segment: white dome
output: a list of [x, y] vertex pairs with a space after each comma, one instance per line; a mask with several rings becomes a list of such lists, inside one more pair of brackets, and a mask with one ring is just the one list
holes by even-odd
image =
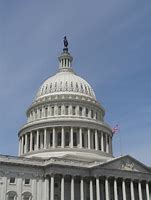
[[74, 72], [70, 71], [60, 71], [53, 76], [48, 78], [42, 85], [39, 90], [36, 97], [38, 99], [44, 96], [48, 96], [54, 94], [62, 94], [67, 93], [78, 94], [90, 97], [96, 99], [95, 94], [91, 86], [83, 79], [75, 74]]

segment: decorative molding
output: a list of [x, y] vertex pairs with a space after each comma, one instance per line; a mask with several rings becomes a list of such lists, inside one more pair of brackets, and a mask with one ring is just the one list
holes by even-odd
[[124, 170], [135, 170], [135, 166], [134, 162], [133, 162], [128, 159], [127, 160], [123, 160], [122, 159], [120, 168]]

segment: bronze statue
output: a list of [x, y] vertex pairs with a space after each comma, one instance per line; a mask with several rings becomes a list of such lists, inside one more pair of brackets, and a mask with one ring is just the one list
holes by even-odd
[[65, 36], [63, 41], [64, 43], [64, 47], [67, 48], [68, 46], [68, 42], [66, 36]]

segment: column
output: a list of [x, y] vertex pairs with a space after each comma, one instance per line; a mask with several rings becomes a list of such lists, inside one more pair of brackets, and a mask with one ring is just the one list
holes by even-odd
[[138, 185], [138, 190], [139, 196], [139, 200], [143, 200], [142, 197], [142, 191], [141, 182], [139, 180]]
[[45, 196], [45, 200], [49, 200], [49, 180], [46, 176], [45, 178], [45, 190], [44, 194]]
[[18, 199], [22, 199], [21, 198], [22, 194], [21, 196], [22, 192], [22, 178], [20, 177], [18, 177], [17, 182], [17, 191]]
[[74, 200], [74, 177], [71, 177], [71, 200]]
[[96, 180], [96, 199], [99, 200], [100, 200], [100, 188], [99, 177], [97, 177]]
[[50, 198], [51, 196], [50, 200], [54, 200], [54, 177], [55, 176], [51, 175], [51, 191]]
[[33, 198], [33, 200], [37, 200], [37, 179], [35, 177], [32, 181], [31, 186], [31, 190]]
[[149, 185], [147, 181], [146, 184], [146, 194], [147, 200], [151, 200], [149, 198]]
[[109, 200], [109, 190], [108, 179], [106, 177], [105, 182], [105, 194], [106, 200]]
[[65, 146], [65, 138], [64, 131], [64, 127], [62, 127], [61, 134], [61, 147], [64, 148]]
[[44, 132], [44, 149], [48, 148], [47, 147], [47, 129], [45, 127]]
[[109, 149], [108, 138], [108, 134], [106, 132], [106, 152], [109, 153]]
[[134, 195], [134, 188], [133, 181], [131, 179], [130, 186], [131, 196], [131, 200], [135, 200]]
[[90, 129], [88, 129], [88, 149], [91, 149], [91, 140]]
[[21, 138], [19, 138], [19, 143], [18, 152], [19, 157], [21, 153]]
[[80, 198], [81, 196], [80, 200], [84, 200], [84, 185], [83, 178], [81, 176], [80, 189]]
[[95, 150], [98, 150], [98, 134], [96, 129], [95, 132]]
[[24, 136], [21, 136], [21, 154], [24, 154]]
[[62, 177], [61, 180], [61, 200], [64, 200], [64, 177]]
[[0, 195], [2, 195], [2, 200], [3, 198], [5, 200], [6, 199], [7, 187], [7, 178], [5, 177], [2, 178], [3, 183], [2, 188], [2, 194], [1, 193]]
[[110, 154], [112, 154], [112, 137], [110, 135], [109, 139], [110, 137]]
[[56, 146], [55, 131], [55, 128], [53, 128], [53, 148], [57, 147]]
[[126, 191], [125, 180], [122, 180], [122, 192], [123, 200], [126, 200]]
[[37, 140], [36, 138], [37, 142], [36, 141], [37, 144], [37, 151], [39, 148], [39, 130], [37, 130]]
[[30, 153], [33, 149], [32, 150], [33, 141], [33, 133], [31, 131], [30, 136]]
[[73, 127], [71, 127], [70, 132], [70, 148], [73, 148]]
[[90, 181], [90, 200], [93, 200], [93, 182], [91, 178]]
[[25, 135], [25, 153], [27, 153], [27, 132]]
[[103, 132], [101, 132], [101, 150], [104, 151], [104, 141]]
[[82, 128], [80, 128], [79, 133], [79, 138], [80, 148], [82, 148]]
[[114, 200], [118, 200], [117, 185], [117, 181], [118, 180], [114, 179]]

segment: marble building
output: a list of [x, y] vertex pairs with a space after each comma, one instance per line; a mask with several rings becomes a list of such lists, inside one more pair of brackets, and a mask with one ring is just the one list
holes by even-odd
[[19, 142], [19, 157], [0, 155], [0, 200], [151, 200], [151, 168], [145, 165], [128, 155], [114, 158], [112, 150], [112, 142], [113, 134], [111, 128], [104, 120], [105, 111], [103, 107], [97, 100], [92, 87], [82, 78], [75, 73], [72, 67], [72, 61], [73, 59], [68, 50], [68, 44], [64, 40], [64, 47], [63, 51], [59, 57], [59, 68], [56, 74], [48, 78], [40, 87], [34, 100], [31, 105], [27, 110], [27, 122], [21, 129], [18, 134]]

